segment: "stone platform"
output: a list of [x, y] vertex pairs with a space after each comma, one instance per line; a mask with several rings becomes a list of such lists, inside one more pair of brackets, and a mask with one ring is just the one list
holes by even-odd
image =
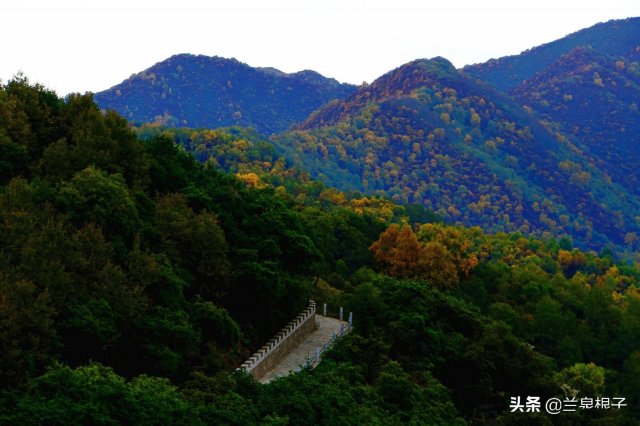
[[316, 349], [331, 341], [334, 334], [338, 334], [342, 326], [346, 328], [349, 324], [334, 318], [326, 317], [316, 314], [315, 318], [316, 322], [316, 326], [315, 330], [293, 349], [272, 369], [264, 374], [259, 380], [262, 383], [267, 383], [275, 379], [289, 374], [289, 373], [298, 369], [306, 362], [307, 357], [314, 358]]

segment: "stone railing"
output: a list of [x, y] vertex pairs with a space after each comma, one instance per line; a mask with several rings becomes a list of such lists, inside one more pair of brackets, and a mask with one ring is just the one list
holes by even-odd
[[[299, 366], [295, 371], [300, 371], [304, 369], [312, 369], [319, 364], [322, 354], [332, 347], [337, 341], [352, 330], [353, 326], [353, 314], [349, 312], [348, 322], [342, 323], [338, 332], [333, 332], [331, 339], [316, 349], [313, 356], [307, 356], [304, 363]], [[343, 314], [343, 310], [341, 306], [340, 311], [340, 321], [342, 321]], [[327, 307], [324, 303], [323, 312], [326, 316]]]
[[310, 300], [306, 309], [290, 322], [285, 327], [241, 365], [237, 370], [244, 370], [258, 380], [266, 373], [274, 367], [295, 347], [307, 336], [315, 329], [315, 321], [316, 305], [314, 301]]

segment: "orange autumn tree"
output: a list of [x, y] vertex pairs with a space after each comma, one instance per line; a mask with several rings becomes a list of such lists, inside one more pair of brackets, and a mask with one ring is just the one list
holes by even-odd
[[459, 281], [459, 272], [454, 258], [445, 245], [437, 241], [432, 241], [425, 243], [420, 242], [411, 227], [406, 224], [400, 226], [395, 224], [390, 226], [381, 234], [379, 238], [370, 248], [378, 265], [389, 275], [400, 278], [417, 278], [427, 280], [439, 288], [453, 288]]
[[420, 254], [422, 247], [413, 231], [409, 225], [404, 224], [400, 226], [393, 224], [386, 229], [375, 243], [371, 245], [370, 249], [373, 253], [375, 261], [391, 276], [402, 278], [412, 278], [420, 275]]

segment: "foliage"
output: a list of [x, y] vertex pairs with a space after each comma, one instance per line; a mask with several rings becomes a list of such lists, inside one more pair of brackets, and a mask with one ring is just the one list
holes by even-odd
[[307, 117], [314, 110], [333, 99], [346, 97], [355, 90], [355, 86], [340, 83], [333, 79], [326, 78], [315, 72], [307, 70], [289, 74], [270, 68], [253, 68], [234, 59], [183, 54], [173, 56], [105, 91], [96, 94], [96, 100], [101, 108], [116, 110], [131, 122], [164, 124], [174, 127], [182, 126], [214, 128], [234, 125], [251, 126], [266, 134], [284, 130]]
[[[252, 190], [231, 176], [221, 174], [177, 149], [172, 141], [159, 136], [141, 143], [122, 118], [111, 112], [101, 113], [89, 96], [72, 95], [64, 101], [39, 86], [31, 86], [25, 77], [18, 77], [1, 88], [3, 145], [20, 154], [21, 166], [4, 168], [3, 186], [0, 192], [0, 258], [2, 339], [7, 350], [2, 359], [3, 386], [23, 386], [55, 359], [79, 366], [91, 360], [108, 364], [120, 375], [151, 373], [182, 380], [195, 370], [212, 373], [239, 362], [246, 353], [262, 343], [306, 304], [315, 271], [324, 269], [324, 259], [305, 232], [305, 216], [295, 208], [293, 200], [271, 188]], [[251, 267], [264, 271], [264, 292], [245, 292], [254, 277]], [[248, 306], [266, 306], [271, 321], [263, 321], [259, 311], [246, 310]]]
[[325, 106], [293, 131], [272, 138], [276, 145], [288, 148], [287, 153], [315, 178], [343, 190], [357, 188], [365, 193], [384, 195], [401, 204], [419, 204], [433, 210], [450, 223], [480, 227], [489, 232], [517, 232], [542, 238], [570, 236], [575, 246], [599, 250], [608, 245], [632, 257], [633, 244], [637, 244], [639, 204], [636, 195], [636, 188], [612, 182], [609, 171], [592, 161], [587, 148], [583, 151], [571, 142], [571, 138], [520, 106], [512, 99], [454, 69], [452, 65], [442, 58], [408, 63], [386, 74], [345, 100]]
[[[486, 233], [482, 230], [442, 223], [436, 214], [417, 205], [396, 206], [388, 199], [338, 191], [309, 180], [289, 185], [285, 166], [280, 184], [256, 185], [196, 161], [165, 134], [153, 134], [142, 142], [115, 113], [98, 114], [89, 97], [71, 97], [65, 101], [20, 77], [0, 88], [2, 142], [17, 162], [3, 162], [0, 209], [0, 424], [436, 424], [544, 424], [549, 418], [509, 412], [510, 396], [562, 397], [577, 392], [581, 396], [625, 396], [630, 406], [593, 415], [583, 412], [553, 418], [558, 425], [635, 424], [638, 415], [640, 358], [640, 271], [604, 250], [600, 255], [575, 248], [571, 239], [537, 238], [521, 233]], [[233, 369], [300, 311], [312, 294], [319, 303], [330, 301], [354, 313], [355, 329], [326, 354], [320, 366], [262, 385]], [[487, 115], [475, 107], [470, 123], [481, 126]], [[430, 73], [449, 73], [447, 64], [436, 60]], [[223, 142], [231, 146], [245, 136], [237, 134]], [[452, 124], [457, 118], [453, 108], [448, 114]], [[234, 131], [218, 131], [221, 138]]]
[[[613, 182], [635, 193], [640, 182], [638, 156], [635, 136], [640, 130], [640, 117], [636, 103], [640, 95], [640, 63], [621, 56], [610, 56], [610, 51], [605, 55], [591, 48], [579, 47], [564, 55], [535, 76], [513, 89], [513, 94], [520, 103], [534, 109], [547, 121], [555, 123], [559, 131], [568, 136], [573, 144], [588, 155], [591, 161], [605, 171]], [[589, 178], [580, 165], [566, 161], [560, 164], [568, 179], [590, 186]], [[636, 238], [631, 234], [624, 243], [635, 248]], [[600, 84], [594, 83], [594, 77], [597, 73]]]
[[591, 27], [578, 31], [563, 38], [528, 50], [518, 55], [509, 56], [491, 60], [485, 63], [466, 66], [464, 72], [489, 82], [504, 91], [509, 91], [525, 80], [530, 78], [554, 62], [561, 56], [580, 46], [590, 46], [600, 51], [615, 55], [626, 55], [636, 48], [639, 34], [638, 29], [639, 18], [635, 17], [621, 20], [613, 20], [603, 23], [599, 23]]

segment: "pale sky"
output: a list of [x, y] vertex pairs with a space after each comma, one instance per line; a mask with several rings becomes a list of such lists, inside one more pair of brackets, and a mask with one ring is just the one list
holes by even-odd
[[450, 60], [456, 67], [517, 53], [603, 21], [640, 16], [640, 0], [421, 0], [406, 1], [356, 0], [176, 0], [170, 1], [126, 0], [2, 0], [0, 7], [0, 78], [4, 83], [19, 71], [63, 95], [71, 92], [102, 91], [174, 54], [187, 53], [233, 57], [252, 66], [269, 66], [288, 72], [311, 69], [344, 82], [356, 83], [369, 82], [386, 72], [414, 59], [442, 56]]

